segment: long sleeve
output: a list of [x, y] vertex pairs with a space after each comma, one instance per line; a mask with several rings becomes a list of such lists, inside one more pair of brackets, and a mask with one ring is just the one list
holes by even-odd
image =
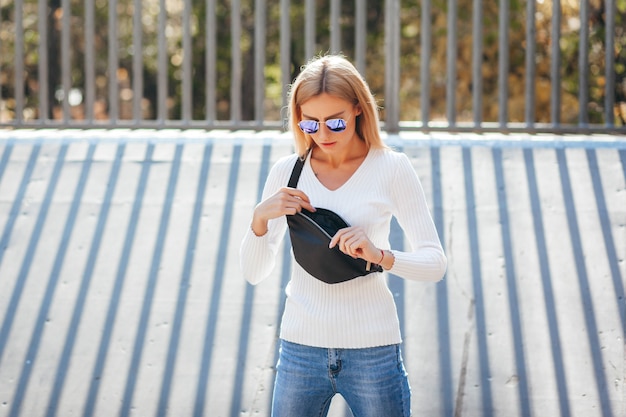
[[447, 260], [443, 250], [426, 201], [422, 186], [407, 156], [403, 154], [398, 154], [398, 163], [392, 186], [391, 193], [395, 210], [394, 214], [404, 232], [410, 246], [410, 251], [392, 251], [395, 257], [395, 262], [390, 272], [405, 279], [420, 281], [438, 281], [442, 279], [447, 267]]
[[[240, 248], [240, 265], [244, 278], [250, 283], [255, 285], [269, 276], [275, 265], [278, 251], [281, 243], [284, 237], [287, 226], [285, 216], [268, 221], [268, 232], [262, 236], [256, 236], [249, 226], [242, 240]], [[291, 168], [295, 162], [295, 155], [283, 158], [271, 169], [265, 184], [262, 199], [266, 199], [282, 187], [286, 186]]]

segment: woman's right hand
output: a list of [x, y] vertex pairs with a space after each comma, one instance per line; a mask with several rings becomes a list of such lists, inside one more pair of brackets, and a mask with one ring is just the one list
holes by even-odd
[[255, 208], [253, 215], [252, 226], [252, 230], [257, 236], [261, 236], [267, 233], [267, 225], [269, 220], [280, 217], [284, 215], [293, 215], [304, 209], [315, 212], [315, 208], [312, 206], [308, 197], [305, 193], [298, 189], [283, 187], [274, 194], [258, 204]]

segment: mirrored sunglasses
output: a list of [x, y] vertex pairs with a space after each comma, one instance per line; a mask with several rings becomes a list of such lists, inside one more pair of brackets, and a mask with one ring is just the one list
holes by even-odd
[[[318, 132], [320, 123], [319, 121], [309, 120], [304, 120], [298, 123], [298, 125], [303, 132], [307, 134], [313, 134]], [[340, 119], [329, 119], [324, 122], [330, 131], [335, 132], [341, 132], [346, 129], [347, 121], [343, 119], [339, 118]]]

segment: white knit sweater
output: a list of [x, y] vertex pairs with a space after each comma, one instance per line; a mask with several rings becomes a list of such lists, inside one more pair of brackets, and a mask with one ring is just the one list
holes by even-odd
[[[389, 236], [391, 218], [395, 216], [403, 230], [410, 248], [405, 251], [392, 250], [396, 260], [390, 272], [405, 279], [419, 281], [439, 281], [445, 273], [447, 262], [429, 212], [421, 184], [409, 160], [405, 154], [386, 149], [372, 149], [352, 177], [338, 189], [331, 191], [319, 182], [312, 170], [309, 157], [306, 162], [297, 187], [307, 194], [313, 206], [333, 210], [352, 225], [363, 227], [372, 242], [381, 249], [390, 249]], [[401, 338], [397, 310], [384, 273], [374, 273], [338, 284], [327, 284], [312, 277], [292, 259], [292, 275], [286, 290], [287, 299], [281, 325], [280, 337], [288, 341], [309, 346], [335, 348], [364, 348], [401, 343]], [[281, 241], [284, 237], [287, 226], [285, 216], [270, 221], [265, 235], [258, 238], [249, 227], [241, 243], [240, 260], [244, 277], [252, 284], [257, 284], [269, 275], [273, 269]], [[293, 154], [282, 158], [271, 169], [264, 188], [263, 200], [287, 184], [297, 156]]]

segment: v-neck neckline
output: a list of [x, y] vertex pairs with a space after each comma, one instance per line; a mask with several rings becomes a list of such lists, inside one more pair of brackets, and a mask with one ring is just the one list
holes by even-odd
[[349, 177], [340, 185], [336, 188], [332, 189], [325, 185], [318, 177], [315, 173], [312, 167], [311, 162], [312, 152], [308, 152], [306, 164], [307, 168], [315, 178], [315, 182], [321, 186], [325, 190], [329, 192], [336, 192], [342, 189], [352, 182], [359, 172], [368, 161], [373, 151], [371, 147], [367, 152], [365, 156], [359, 165]]

